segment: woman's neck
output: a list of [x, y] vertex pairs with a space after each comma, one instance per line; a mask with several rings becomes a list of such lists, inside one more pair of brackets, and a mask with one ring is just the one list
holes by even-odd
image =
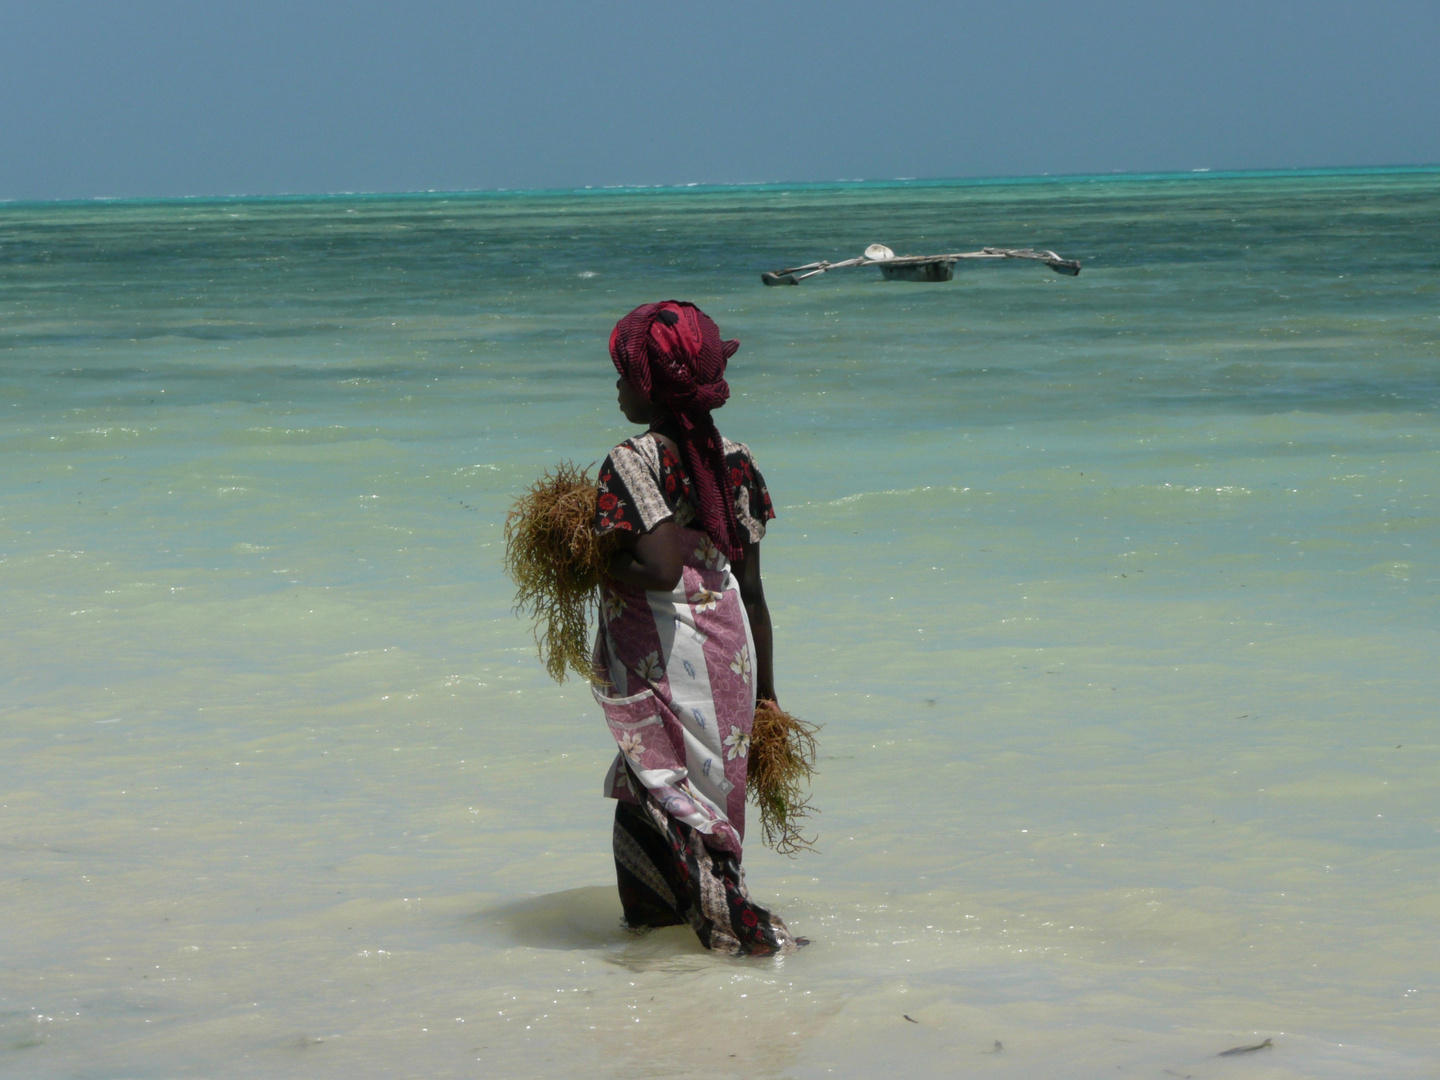
[[666, 416], [652, 421], [647, 432], [656, 442], [665, 447], [678, 457], [681, 453], [679, 444], [682, 434], [678, 425], [674, 421], [672, 416]]
[[679, 426], [673, 415], [667, 412], [661, 416], [652, 419], [647, 430], [651, 432], [667, 436], [673, 440], [679, 438], [681, 433]]

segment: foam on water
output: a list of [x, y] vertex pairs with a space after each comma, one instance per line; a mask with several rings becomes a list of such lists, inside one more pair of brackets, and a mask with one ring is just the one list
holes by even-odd
[[[8, 1076], [646, 1076], [891, 1075], [1425, 1076], [1437, 1047], [1436, 601], [1440, 593], [1440, 306], [1440, 174], [1422, 173], [364, 198], [0, 207], [1, 889], [0, 1070]], [[614, 318], [639, 301], [693, 298], [741, 341], [721, 429], [753, 445], [781, 512], [764, 547], [782, 699], [823, 725], [818, 853], [791, 861], [750, 845], [751, 889], [816, 944], [784, 962], [737, 963], [703, 954], [687, 930], [632, 937], [620, 928], [600, 779], [613, 749], [585, 687], [546, 683], [499, 569], [500, 523], [513, 494], [561, 456], [592, 462], [623, 435], [604, 339]], [[1034, 243], [1086, 261], [1078, 280], [1028, 265], [963, 267], [950, 285], [885, 284], [859, 273], [764, 290], [757, 272], [877, 242], [905, 252]], [[1230, 1059], [1215, 1053], [1269, 1036], [1274, 1047]]]

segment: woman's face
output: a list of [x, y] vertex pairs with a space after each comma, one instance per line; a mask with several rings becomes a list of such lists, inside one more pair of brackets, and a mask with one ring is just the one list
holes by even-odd
[[654, 420], [657, 412], [656, 407], [622, 377], [617, 379], [618, 403], [621, 411], [629, 422], [648, 424]]

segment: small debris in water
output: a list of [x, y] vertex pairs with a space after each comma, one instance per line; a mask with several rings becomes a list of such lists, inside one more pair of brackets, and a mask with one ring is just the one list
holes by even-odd
[[1217, 1056], [1235, 1056], [1254, 1052], [1273, 1047], [1272, 1039], [1266, 1038], [1262, 1043], [1246, 1046], [1235, 1047], [1219, 1053]]
[[1167, 1075], [1179, 1078], [1179, 1080], [1193, 1080], [1192, 1074], [1182, 1074], [1174, 1070], [1169, 1069], [1165, 1069], [1164, 1072]]
[[912, 1023], [918, 1024], [920, 1022], [915, 1020], [907, 1014], [902, 1014], [903, 1018]]
[[1004, 1048], [1002, 1042], [999, 1040], [994, 1040], [993, 1049], [983, 1052], [989, 1054], [997, 1054], [1002, 1052]]

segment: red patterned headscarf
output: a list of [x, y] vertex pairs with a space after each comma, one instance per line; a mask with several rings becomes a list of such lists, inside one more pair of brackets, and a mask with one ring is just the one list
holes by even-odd
[[615, 324], [608, 346], [617, 371], [637, 391], [651, 401], [669, 408], [677, 423], [680, 436], [677, 440], [698, 499], [700, 520], [707, 534], [732, 561], [741, 558], [742, 551], [733, 495], [727, 476], [722, 438], [709, 414], [727, 401], [730, 389], [724, 378], [726, 363], [739, 347], [738, 340], [722, 341], [716, 324], [695, 305], [674, 300], [639, 306]]

